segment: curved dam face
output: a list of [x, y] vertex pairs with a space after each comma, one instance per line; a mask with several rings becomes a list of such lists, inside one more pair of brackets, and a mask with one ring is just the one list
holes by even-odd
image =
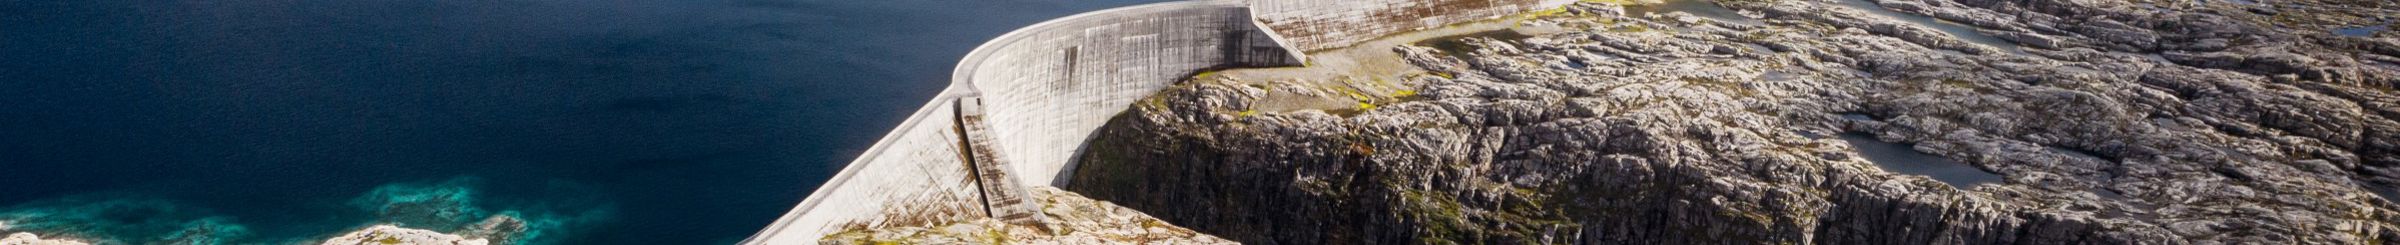
[[[977, 48], [957, 65], [951, 85], [786, 214], [742, 244], [813, 244], [827, 235], [843, 231], [938, 224], [989, 217], [1020, 224], [1041, 224], [1040, 209], [1024, 199], [1027, 185], [1062, 185], [1077, 153], [1099, 128], [1134, 102], [1202, 71], [1228, 68], [1298, 66], [1306, 63], [1302, 50], [1337, 47], [1391, 33], [1493, 17], [1573, 2], [1564, 0], [1211, 0], [1149, 4], [1091, 12], [1039, 23], [1003, 35]], [[1278, 31], [1272, 27], [1292, 28], [1299, 31]]]
[[1106, 10], [1058, 19], [1016, 31], [989, 42], [966, 57], [954, 74], [954, 84], [984, 98], [991, 125], [1018, 178], [1028, 184], [1057, 185], [1071, 158], [1105, 122], [1138, 100], [1203, 70], [1243, 67], [1301, 66], [1300, 53], [1277, 43], [1276, 37], [1253, 23], [1249, 8], [1240, 1], [1199, 1], [1157, 4]]
[[1087, 13], [1049, 21], [1008, 33], [974, 50], [957, 68], [952, 85], [775, 223], [743, 244], [813, 244], [826, 235], [843, 230], [929, 224], [996, 216], [984, 186], [998, 187], [991, 192], [1023, 192], [1023, 184], [1049, 184], [1066, 166], [1067, 160], [1090, 134], [1132, 102], [1201, 70], [1217, 68], [1300, 65], [1299, 53], [1275, 43], [1273, 36], [1251, 21], [1249, 9], [1239, 1], [1189, 1], [1134, 6]]

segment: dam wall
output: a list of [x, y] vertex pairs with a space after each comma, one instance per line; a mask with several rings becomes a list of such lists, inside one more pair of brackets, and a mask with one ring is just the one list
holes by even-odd
[[[1097, 130], [1132, 104], [1202, 71], [1231, 68], [1297, 66], [1305, 64], [1304, 47], [1338, 47], [1392, 33], [1482, 19], [1536, 8], [1521, 1], [1489, 0], [1207, 0], [1138, 5], [1068, 16], [1015, 30], [985, 43], [966, 56], [954, 70], [952, 84], [791, 210], [742, 244], [813, 244], [827, 235], [847, 230], [929, 225], [989, 217], [1015, 223], [1042, 223], [1039, 210], [1022, 199], [1025, 185], [1064, 185], [1076, 156]], [[1381, 11], [1416, 11], [1397, 16]], [[1435, 11], [1457, 6], [1458, 13]], [[1276, 31], [1271, 25], [1300, 31]], [[1330, 16], [1311, 16], [1319, 11]]]
[[[813, 244], [826, 235], [845, 230], [933, 224], [985, 217], [1003, 218], [1024, 212], [1008, 191], [980, 192], [979, 188], [1005, 187], [1023, 191], [1024, 185], [1046, 185], [1056, 178], [1082, 143], [1103, 124], [1133, 102], [1203, 70], [1239, 67], [1289, 66], [1302, 64], [1298, 51], [1284, 48], [1251, 20], [1250, 11], [1239, 1], [1188, 1], [1133, 6], [1069, 16], [1016, 30], [989, 42], [969, 54], [954, 71], [953, 84], [788, 213], [742, 244]], [[976, 160], [978, 150], [985, 151], [981, 167]], [[986, 180], [987, 175], [1016, 181]]]
[[958, 140], [960, 126], [952, 116], [956, 110], [955, 96], [946, 93], [921, 109], [811, 194], [799, 205], [743, 244], [815, 244], [817, 240], [833, 231], [915, 224], [944, 223], [989, 216], [980, 198], [979, 185], [975, 182], [970, 164], [963, 158], [965, 151]]
[[1277, 43], [1272, 35], [1254, 24], [1250, 11], [1239, 1], [1189, 1], [1122, 8], [1073, 16], [1040, 24], [994, 39], [966, 57], [954, 74], [954, 84], [963, 85], [984, 98], [992, 129], [1023, 183], [1056, 186], [1082, 144], [1106, 122], [1135, 101], [1209, 68], [1296, 66], [1303, 63], [1298, 53]]
[[1310, 51], [1338, 48], [1396, 33], [1440, 27], [1448, 24], [1468, 22], [1539, 10], [1555, 8], [1576, 2], [1576, 0], [1249, 0], [1260, 22], [1277, 32], [1300, 50]]

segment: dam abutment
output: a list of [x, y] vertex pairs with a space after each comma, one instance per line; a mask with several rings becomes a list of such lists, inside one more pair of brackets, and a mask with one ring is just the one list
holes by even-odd
[[1004, 34], [976, 48], [954, 69], [952, 84], [791, 210], [742, 244], [809, 244], [837, 232], [901, 226], [928, 225], [991, 217], [1013, 223], [1041, 223], [1040, 208], [1022, 200], [1027, 185], [1063, 186], [1074, 159], [1099, 129], [1133, 103], [1202, 71], [1235, 68], [1298, 66], [1306, 64], [1305, 51], [1342, 46], [1396, 32], [1409, 31], [1563, 5], [1573, 0], [1211, 0], [1148, 4], [1083, 13], [1039, 23]]

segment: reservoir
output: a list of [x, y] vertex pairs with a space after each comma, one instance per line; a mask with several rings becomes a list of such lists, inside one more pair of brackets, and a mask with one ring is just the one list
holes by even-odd
[[192, 241], [241, 244], [305, 242], [379, 223], [445, 231], [500, 214], [526, 220], [531, 244], [723, 244], [740, 240], [775, 219], [946, 85], [954, 64], [982, 41], [1037, 22], [1075, 13], [1158, 1], [1041, 1], [537, 0], [181, 1], [0, 1], [0, 105], [0, 182], [0, 233], [32, 232], [145, 243]]

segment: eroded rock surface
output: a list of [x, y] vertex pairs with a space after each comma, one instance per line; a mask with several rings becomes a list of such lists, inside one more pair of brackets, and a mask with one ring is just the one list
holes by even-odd
[[449, 245], [482, 245], [491, 244], [488, 239], [472, 238], [426, 230], [403, 228], [390, 225], [378, 225], [369, 228], [345, 234], [329, 239], [321, 244], [330, 245], [372, 245], [395, 244], [428, 245], [438, 244]]
[[519, 243], [527, 232], [525, 220], [509, 215], [494, 215], [454, 232], [447, 233], [431, 230], [407, 228], [393, 225], [377, 225], [331, 238], [321, 243], [326, 245], [381, 244], [426, 244], [463, 245], [512, 244]]
[[[2400, 18], [2389, 2], [2325, 0], [2279, 1], [2269, 6], [2238, 1], [1890, 0], [1870, 5], [1974, 27], [1972, 33], [1947, 32], [1830, 0], [1718, 1], [1758, 21], [1729, 21], [1676, 13], [1630, 17], [1620, 5], [1591, 0], [1524, 24], [1572, 29], [1513, 40], [1469, 38], [1464, 48], [1401, 47], [1393, 50], [1429, 73], [1403, 81], [1249, 81], [1220, 77], [1197, 79], [1138, 103], [1091, 141], [1068, 189], [1144, 211], [1164, 220], [1236, 241], [1269, 244], [1547, 243], [1670, 244], [1784, 243], [1879, 244], [2140, 243], [2156, 244], [2375, 243], [2400, 239], [2400, 206], [2372, 194], [2400, 180], [2400, 53], [2394, 34], [2337, 36], [2320, 27], [2368, 25]], [[1833, 134], [1862, 133], [1999, 174], [2005, 182], [1960, 188], [1927, 178], [1881, 170]], [[1273, 104], [1296, 96], [1356, 101], [1357, 108], [1317, 109]], [[2009, 41], [1996, 47], [1963, 35], [1988, 35]]]
[[1033, 187], [1031, 193], [1039, 200], [1048, 223], [1042, 226], [1017, 225], [990, 218], [984, 218], [931, 226], [893, 227], [870, 230], [854, 230], [827, 236], [822, 242], [829, 244], [1233, 244], [1233, 242], [1172, 225], [1136, 211], [1049, 187]]

